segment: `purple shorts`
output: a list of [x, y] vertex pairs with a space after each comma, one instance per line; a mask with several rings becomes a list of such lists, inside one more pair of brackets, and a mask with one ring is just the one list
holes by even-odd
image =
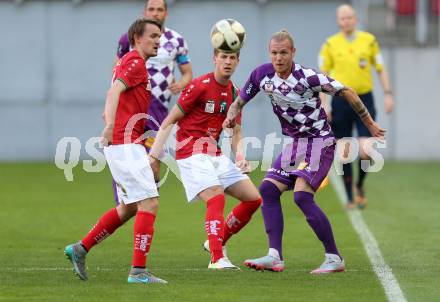
[[300, 177], [306, 180], [315, 192], [318, 189], [330, 170], [334, 157], [336, 142], [333, 136], [321, 138], [303, 138], [295, 140], [284, 148], [282, 152], [273, 163], [271, 168], [267, 172], [265, 178], [273, 179], [282, 183], [288, 186], [288, 190], [292, 190], [295, 184], [296, 178]]

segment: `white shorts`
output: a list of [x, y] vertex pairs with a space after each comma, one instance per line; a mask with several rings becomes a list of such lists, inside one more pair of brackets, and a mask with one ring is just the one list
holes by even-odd
[[155, 182], [153, 172], [150, 165], [145, 148], [141, 145], [137, 144], [123, 144], [121, 145], [111, 145], [107, 147], [104, 147], [104, 153], [112, 175], [114, 180], [115, 180], [119, 201], [128, 204], [134, 203], [148, 198], [157, 197], [158, 195], [157, 187]]
[[242, 173], [229, 158], [223, 155], [217, 156], [211, 156], [204, 154], [196, 154], [184, 159], [177, 160], [177, 164], [179, 168], [182, 182], [186, 192], [188, 203], [198, 199], [197, 195], [204, 190], [213, 186], [221, 186], [225, 189], [239, 181], [246, 179], [248, 179], [248, 176]]

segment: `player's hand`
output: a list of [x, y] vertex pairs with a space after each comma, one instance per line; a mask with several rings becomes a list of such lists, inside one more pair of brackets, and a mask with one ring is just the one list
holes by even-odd
[[229, 128], [233, 128], [235, 127], [236, 123], [235, 119], [231, 119], [226, 117], [222, 125], [222, 126], [224, 129]]
[[106, 126], [103, 130], [101, 135], [100, 144], [100, 145], [104, 147], [109, 145], [112, 143], [113, 139], [113, 126]]
[[179, 82], [175, 82], [171, 84], [168, 87], [168, 88], [173, 95], [175, 95], [179, 93], [183, 90], [184, 86], [183, 88], [182, 86]]
[[236, 161], [235, 166], [239, 168], [242, 173], [247, 174], [250, 172], [250, 165], [248, 161], [244, 159], [238, 161]]
[[386, 131], [380, 127], [377, 123], [373, 121], [372, 123], [367, 126], [369, 131], [373, 137], [379, 138], [380, 140], [384, 140]]
[[389, 114], [393, 111], [394, 107], [394, 100], [392, 95], [391, 94], [387, 94], [386, 93], [384, 102], [385, 106], [385, 111], [388, 115]]

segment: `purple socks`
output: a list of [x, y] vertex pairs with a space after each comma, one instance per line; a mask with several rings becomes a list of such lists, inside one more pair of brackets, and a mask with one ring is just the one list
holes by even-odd
[[294, 198], [296, 203], [301, 210], [305, 216], [308, 223], [324, 246], [326, 253], [329, 253], [339, 255], [334, 238], [331, 226], [329, 221], [324, 213], [315, 202], [313, 194], [308, 192], [299, 191], [294, 193]]
[[[274, 184], [269, 181], [263, 181], [259, 189], [263, 199], [262, 211], [267, 235], [269, 240], [269, 247], [277, 250], [282, 261], [282, 238], [284, 226], [283, 214], [280, 201], [281, 192], [279, 190]], [[294, 200], [305, 216], [308, 223], [315, 233], [319, 240], [323, 243], [326, 253], [339, 255], [334, 238], [331, 225], [325, 214], [314, 201], [314, 196], [312, 193], [300, 191], [294, 193]]]
[[274, 184], [269, 181], [263, 181], [259, 188], [261, 194], [263, 199], [263, 203], [261, 207], [266, 230], [268, 236], [269, 242], [269, 247], [277, 250], [279, 254], [281, 260], [283, 259], [282, 254], [282, 238], [284, 226], [283, 214], [280, 201], [281, 192], [279, 190]]

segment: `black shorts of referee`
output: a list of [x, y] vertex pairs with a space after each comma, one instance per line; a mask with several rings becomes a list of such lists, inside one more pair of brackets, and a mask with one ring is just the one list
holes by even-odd
[[[357, 133], [357, 137], [371, 137], [370, 133], [357, 114], [352, 108], [348, 102], [344, 98], [339, 96], [335, 96], [332, 100], [331, 106], [332, 110], [332, 117], [331, 126], [333, 131], [335, 135], [338, 139], [345, 137], [353, 137], [353, 130], [356, 126]], [[375, 120], [376, 116], [376, 112], [373, 95], [371, 92], [365, 94], [359, 95], [360, 98], [374, 120]]]

